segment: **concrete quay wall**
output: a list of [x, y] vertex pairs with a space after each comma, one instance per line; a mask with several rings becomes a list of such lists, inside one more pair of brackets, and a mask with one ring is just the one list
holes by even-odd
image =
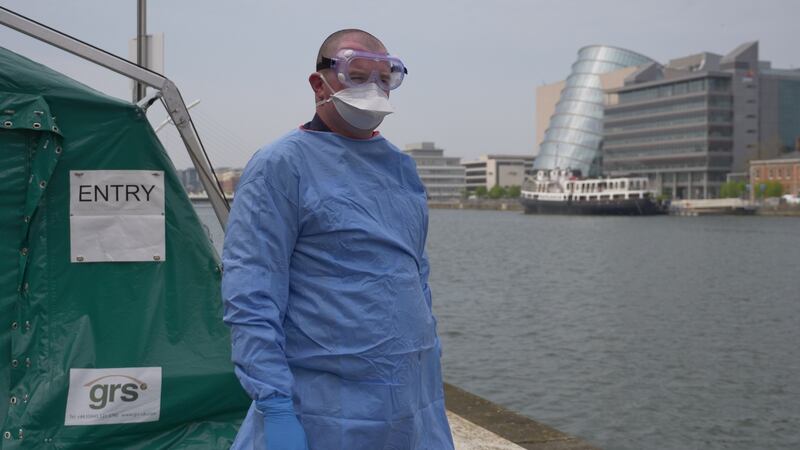
[[457, 450], [600, 450], [584, 441], [526, 417], [450, 384], [444, 383], [445, 400]]
[[488, 210], [511, 211], [522, 211], [523, 208], [518, 199], [483, 199], [479, 200], [466, 200], [447, 202], [428, 202], [429, 208], [436, 209], [465, 209]]
[[762, 216], [773, 216], [796, 217], [800, 217], [800, 206], [794, 205], [780, 205], [775, 207], [767, 206], [761, 207], [756, 210], [756, 214]]

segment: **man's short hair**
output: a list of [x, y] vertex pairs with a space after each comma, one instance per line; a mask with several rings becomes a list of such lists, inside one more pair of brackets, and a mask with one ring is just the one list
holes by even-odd
[[357, 35], [359, 40], [370, 50], [376, 52], [385, 52], [386, 48], [380, 40], [373, 35], [363, 30], [351, 28], [352, 29], [345, 29], [334, 32], [325, 39], [320, 48], [316, 60], [316, 64], [320, 64], [323, 56], [331, 58], [336, 55], [332, 54], [338, 49], [340, 43], [344, 37], [352, 34]]

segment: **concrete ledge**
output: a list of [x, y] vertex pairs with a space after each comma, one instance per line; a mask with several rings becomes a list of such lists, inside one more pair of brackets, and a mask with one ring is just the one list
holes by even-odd
[[[566, 434], [546, 425], [542, 424], [468, 392], [455, 386], [445, 383], [444, 387], [446, 406], [449, 411], [523, 448], [530, 450], [600, 450], [577, 438]], [[482, 448], [480, 447], [462, 447], [466, 448]]]
[[451, 411], [447, 411], [447, 415], [455, 447], [455, 450], [525, 450], [525, 449], [461, 417]]

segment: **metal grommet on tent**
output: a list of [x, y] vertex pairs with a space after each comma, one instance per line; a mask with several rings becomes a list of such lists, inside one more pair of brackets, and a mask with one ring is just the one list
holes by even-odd
[[13, 126], [13, 122], [9, 121], [5, 121], [3, 125], [5, 126], [3, 127], [9, 128]]
[[59, 131], [58, 127], [54, 125], [53, 127], [52, 125], [52, 130], [53, 132], [57, 132]]
[[11, 432], [7, 431], [6, 430], [3, 434], [4, 439], [9, 440], [11, 439]]
[[17, 359], [13, 359], [11, 362], [11, 367], [14, 368], [18, 367], [19, 365], [19, 361]]
[[12, 322], [11, 327], [12, 330], [16, 330], [17, 329], [19, 325], [17, 321], [13, 321], [15, 322]]
[[33, 123], [33, 129], [37, 129], [41, 128], [41, 124], [37, 122]]
[[40, 188], [44, 189], [46, 186], [46, 182], [44, 180], [39, 183]]
[[9, 400], [9, 403], [12, 405], [16, 405], [18, 401], [16, 396], [11, 396]]
[[57, 146], [55, 149], [55, 152], [56, 154], [60, 154], [62, 150], [62, 147], [61, 146]]

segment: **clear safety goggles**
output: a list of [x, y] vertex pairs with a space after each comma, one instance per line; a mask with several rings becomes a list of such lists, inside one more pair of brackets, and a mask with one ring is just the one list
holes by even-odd
[[373, 82], [385, 90], [393, 90], [400, 86], [404, 77], [408, 72], [401, 60], [397, 57], [350, 49], [342, 49], [332, 58], [323, 57], [316, 67], [317, 71], [330, 68], [336, 72], [338, 80], [347, 87], [354, 87]]

